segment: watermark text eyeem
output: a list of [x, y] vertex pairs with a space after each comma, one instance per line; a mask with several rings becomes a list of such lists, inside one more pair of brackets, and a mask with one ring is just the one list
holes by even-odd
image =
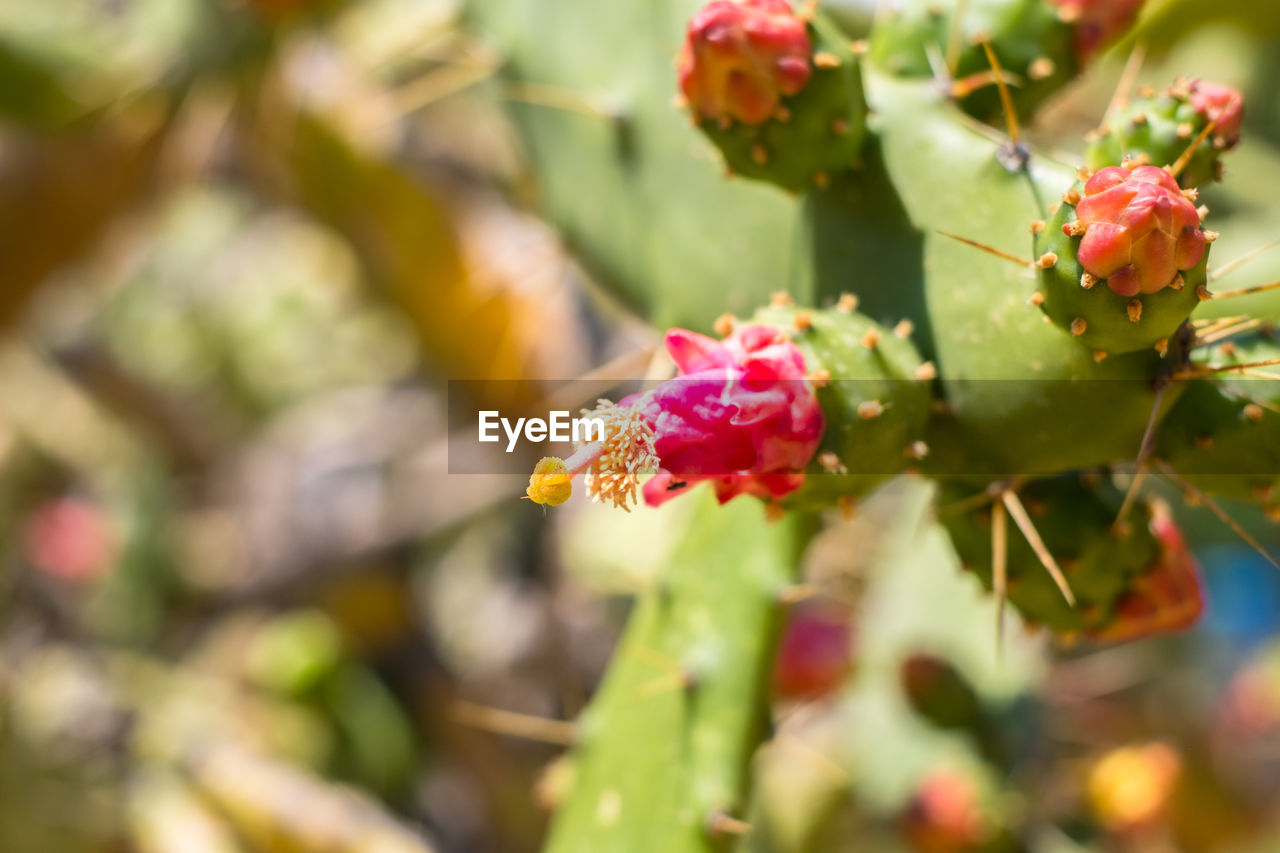
[[522, 433], [526, 442], [537, 443], [546, 441], [559, 442], [582, 442], [603, 441], [605, 436], [605, 424], [603, 419], [596, 417], [572, 417], [568, 410], [551, 410], [547, 419], [537, 418], [516, 418], [513, 424], [511, 419], [503, 417], [495, 410], [480, 410], [478, 414], [478, 440], [483, 443], [495, 443], [501, 441], [499, 430], [507, 436], [506, 453], [513, 453]]

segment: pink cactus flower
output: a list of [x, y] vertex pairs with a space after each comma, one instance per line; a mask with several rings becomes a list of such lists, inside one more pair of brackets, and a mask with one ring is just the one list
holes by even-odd
[[1078, 261], [1089, 274], [1106, 281], [1111, 290], [1124, 297], [1154, 293], [1179, 283], [1178, 272], [1198, 265], [1205, 252], [1206, 240], [1195, 205], [1184, 195], [1170, 171], [1155, 166], [1107, 167], [1094, 174], [1085, 185], [1083, 195], [1076, 208], [1077, 221], [1063, 226], [1065, 234], [1084, 234], [1078, 250]]
[[1137, 16], [1143, 4], [1143, 0], [1051, 0], [1059, 9], [1059, 15], [1064, 21], [1076, 25], [1075, 51], [1081, 62], [1087, 61], [1130, 27]]
[[537, 503], [556, 505], [569, 499], [571, 478], [584, 471], [591, 496], [624, 508], [634, 499], [640, 472], [658, 471], [643, 487], [644, 502], [655, 507], [701, 482], [711, 482], [721, 504], [743, 493], [776, 500], [799, 488], [826, 424], [801, 352], [778, 328], [751, 324], [740, 326], [723, 342], [679, 328], [669, 331], [665, 344], [681, 374], [648, 392], [632, 395], [615, 404], [604, 402], [590, 414], [607, 422], [606, 439], [585, 445], [563, 462], [550, 457], [539, 462], [525, 495]]
[[1189, 95], [1191, 103], [1198, 113], [1216, 122], [1212, 134], [1215, 144], [1224, 149], [1229, 149], [1235, 146], [1239, 140], [1241, 124], [1243, 116], [1243, 95], [1232, 87], [1200, 80], [1191, 80], [1188, 85]]
[[767, 121], [778, 112], [781, 98], [799, 93], [809, 80], [811, 46], [805, 22], [785, 0], [714, 0], [695, 15], [688, 25], [687, 37], [679, 59], [679, 82], [681, 91], [696, 115], [728, 124], [734, 120], [753, 125]]
[[655, 507], [701, 481], [712, 482], [721, 504], [743, 493], [777, 499], [799, 488], [804, 478], [803, 470], [815, 452], [826, 424], [812, 385], [807, 381], [804, 357], [779, 329], [758, 325], [744, 325], [722, 342], [680, 328], [669, 331], [665, 344], [681, 375], [659, 387], [642, 402], [645, 417], [655, 430], [655, 449], [663, 471], [644, 486], [645, 501]]

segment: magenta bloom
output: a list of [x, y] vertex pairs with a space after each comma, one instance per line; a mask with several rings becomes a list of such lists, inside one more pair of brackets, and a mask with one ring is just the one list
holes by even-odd
[[779, 329], [758, 325], [744, 325], [722, 342], [682, 329], [670, 330], [665, 343], [681, 374], [631, 402], [637, 406], [655, 434], [654, 446], [662, 471], [644, 486], [645, 502], [654, 507], [702, 481], [712, 481], [721, 504], [743, 493], [777, 499], [799, 488], [804, 478], [803, 471], [817, 448], [826, 423], [807, 373], [803, 355]]
[[1067, 234], [1085, 232], [1078, 251], [1079, 264], [1089, 273], [1106, 281], [1112, 291], [1126, 297], [1154, 293], [1174, 284], [1177, 274], [1198, 264], [1205, 253], [1206, 240], [1196, 207], [1186, 198], [1173, 177], [1166, 169], [1152, 166], [1139, 166], [1135, 168], [1107, 167], [1097, 172], [1085, 184], [1083, 196], [1076, 208], [1077, 222], [1063, 226]]

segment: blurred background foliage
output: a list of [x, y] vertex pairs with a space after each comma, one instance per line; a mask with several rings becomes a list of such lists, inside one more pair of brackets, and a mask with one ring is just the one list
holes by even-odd
[[[567, 728], [598, 683], [634, 593], [648, 582], [690, 519], [689, 504], [624, 516], [579, 501], [550, 516], [519, 500], [519, 477], [449, 475], [447, 379], [528, 380], [486, 385], [484, 403], [519, 413], [573, 378], [627, 379], [656, 371], [654, 318], [706, 325], [740, 295], [725, 287], [622, 289], [591, 278], [535, 213], [540, 188], [500, 107], [516, 98], [542, 109], [580, 109], [573, 92], [512, 92], [501, 84], [504, 58], [452, 0], [0, 0], [0, 645], [0, 850], [177, 852], [534, 851], [572, 768], [561, 759]], [[997, 657], [989, 608], [932, 523], [922, 487], [899, 481], [870, 500], [855, 522], [832, 527], [808, 557], [804, 572], [843, 591], [834, 607], [796, 607], [776, 676], [775, 738], [758, 758], [749, 850], [1009, 851], [1029, 842], [1037, 851], [1272, 851], [1280, 848], [1280, 578], [1198, 514], [1185, 518], [1208, 574], [1210, 617], [1191, 635], [1106, 649], [1048, 649], [1044, 637], [1014, 637]], [[1190, 68], [1246, 89], [1250, 128], [1232, 170], [1245, 177], [1211, 201], [1225, 210], [1274, 210], [1280, 172], [1280, 7], [1269, 0], [1151, 0], [1139, 35], [1153, 56], [1142, 77], [1158, 83]], [[1035, 133], [1049, 140], [1087, 129], [1109, 97], [1123, 48], [1050, 109]], [[1274, 239], [1273, 215], [1231, 240], [1244, 249]], [[853, 33], [870, 18], [868, 3], [833, 2]], [[1253, 262], [1259, 280], [1280, 263], [1267, 255]]]

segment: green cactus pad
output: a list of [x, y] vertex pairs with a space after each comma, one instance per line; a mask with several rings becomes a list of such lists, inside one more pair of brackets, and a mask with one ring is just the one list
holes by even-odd
[[[1210, 122], [1192, 103], [1185, 83], [1176, 83], [1170, 87], [1157, 91], [1148, 89], [1117, 105], [1089, 137], [1086, 160], [1091, 169], [1120, 164], [1127, 157], [1136, 158], [1144, 154], [1153, 165], [1169, 167], [1178, 161]], [[1221, 157], [1229, 146], [1224, 139], [1211, 134], [1200, 142], [1178, 176], [1179, 183], [1185, 187], [1194, 187], [1221, 179], [1222, 167]]]
[[[1078, 70], [1073, 46], [1074, 28], [1060, 19], [1057, 9], [1044, 0], [970, 0], [965, 11], [952, 76], [956, 80], [991, 70], [978, 36], [986, 36], [1003, 70], [1018, 77], [1017, 85], [1010, 87], [1018, 112], [1026, 114], [1072, 79]], [[951, 41], [952, 9], [933, 0], [911, 0], [905, 7], [886, 16], [873, 30], [869, 55], [881, 70], [903, 77], [934, 77], [935, 71], [929, 55], [945, 60]], [[1001, 107], [997, 87], [987, 84], [961, 99], [961, 106], [972, 115], [988, 120], [999, 115]]]
[[[1001, 142], [962, 120], [926, 81], [903, 82], [868, 72], [872, 104], [880, 118], [885, 167], [906, 212], [922, 236], [924, 254], [919, 260], [926, 317], [919, 325], [930, 329], [949, 414], [933, 418], [924, 470], [941, 475], [1041, 476], [1089, 467], [1135, 455], [1155, 401], [1152, 383], [1161, 371], [1161, 360], [1155, 349], [1096, 362], [1092, 354], [1026, 304], [1035, 287], [1031, 271], [957, 241], [940, 232], [958, 234], [1011, 254], [1025, 252], [1029, 225], [1072, 179], [1074, 172], [1048, 159], [1032, 159], [1027, 170], [1010, 171], [1000, 161]], [[887, 290], [897, 287], [910, 299], [905, 274], [859, 283]], [[1176, 386], [1163, 395], [1167, 406], [1177, 394]], [[1096, 428], [1105, 417], [1108, 429]]]
[[784, 328], [804, 355], [811, 374], [824, 375], [816, 393], [828, 424], [803, 488], [784, 502], [787, 506], [811, 508], [834, 505], [841, 497], [859, 495], [883, 480], [915, 463], [928, 449], [922, 442], [931, 401], [932, 366], [924, 363], [911, 341], [881, 326], [860, 313], [836, 309], [814, 310], [773, 307], [760, 310], [752, 321]]
[[666, 853], [710, 853], [729, 849], [733, 836], [715, 831], [715, 815], [742, 815], [746, 809], [752, 755], [767, 736], [769, 676], [785, 613], [778, 594], [796, 579], [801, 554], [817, 528], [813, 517], [795, 513], [769, 524], [760, 502], [737, 500], [720, 507], [708, 490], [700, 490], [682, 512], [691, 513], [683, 536], [661, 570], [658, 582], [638, 599], [607, 676], [582, 719], [569, 790], [556, 811], [545, 848], [548, 853], [580, 853], [584, 851], [662, 851]]
[[[1062, 570], [1078, 603], [1072, 608], [1011, 518], [1008, 522], [1007, 599], [1031, 625], [1044, 625], [1061, 636], [1100, 633], [1110, 625], [1115, 608], [1134, 580], [1158, 565], [1161, 549], [1149, 528], [1151, 512], [1145, 505], [1135, 505], [1119, 534], [1113, 528], [1120, 502], [1117, 494], [1103, 495], [1100, 487], [1074, 475], [1031, 482], [1018, 490], [1020, 498], [1045, 545]], [[964, 513], [947, 513], [946, 504], [969, 497], [972, 493], [948, 487], [940, 491], [940, 520], [947, 529], [963, 566], [976, 575], [987, 590], [992, 589], [992, 505]]]
[[[1195, 380], [1161, 425], [1156, 444], [1157, 454], [1193, 485], [1212, 495], [1261, 503], [1270, 509], [1280, 508], [1280, 381], [1222, 372], [1211, 380]], [[1280, 342], [1270, 333], [1257, 335], [1246, 340], [1213, 347], [1197, 363], [1214, 368], [1280, 359]]]
[[[1042, 298], [1041, 308], [1056, 326], [1071, 333], [1083, 345], [1099, 354], [1111, 355], [1132, 352], [1157, 346], [1163, 351], [1168, 341], [1201, 301], [1200, 290], [1207, 285], [1208, 246], [1198, 265], [1181, 273], [1182, 289], [1167, 287], [1156, 293], [1127, 298], [1112, 291], [1103, 280], [1098, 280], [1086, 289], [1081, 282], [1085, 271], [1077, 261], [1077, 252], [1082, 238], [1069, 236], [1063, 232], [1063, 226], [1076, 219], [1075, 207], [1064, 201], [1033, 241], [1037, 259], [1049, 254], [1057, 258], [1053, 264], [1037, 266]], [[1075, 192], [1083, 191], [1084, 182], [1076, 182]]]
[[781, 99], [788, 117], [784, 120], [773, 118], [758, 126], [735, 122], [724, 128], [713, 119], [696, 120], [697, 127], [719, 148], [731, 173], [770, 182], [792, 192], [804, 192], [827, 184], [831, 178], [857, 165], [866, 132], [866, 107], [858, 62], [837, 27], [819, 13], [807, 26], [815, 54], [811, 78], [799, 94]]

